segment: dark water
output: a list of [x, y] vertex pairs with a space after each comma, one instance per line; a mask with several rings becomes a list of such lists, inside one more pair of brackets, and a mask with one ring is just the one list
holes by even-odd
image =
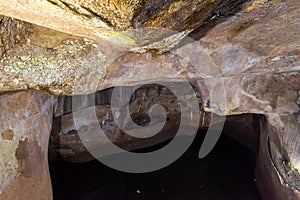
[[[254, 170], [255, 162], [255, 156], [247, 149], [233, 140], [223, 135], [214, 149], [206, 158], [200, 160], [197, 156], [203, 138], [203, 133], [198, 135], [192, 146], [189, 149], [181, 158], [171, 165], [158, 171], [144, 174], [132, 174], [120, 172], [109, 168], [97, 161], [81, 164], [75, 164], [63, 162], [56, 162], [50, 164], [54, 196], [54, 200], [124, 200], [194, 200], [198, 199], [205, 200], [232, 200], [255, 200], [260, 199], [255, 186]], [[149, 149], [144, 150], [149, 152]]]

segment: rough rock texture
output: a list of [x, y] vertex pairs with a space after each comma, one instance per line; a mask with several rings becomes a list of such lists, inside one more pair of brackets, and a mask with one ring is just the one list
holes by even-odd
[[300, 60], [299, 47], [300, 39], [298, 18], [300, 10], [300, 2], [292, 1], [279, 2], [275, 0], [269, 4], [257, 1], [245, 9], [245, 13], [212, 27], [200, 41], [203, 46], [212, 56], [218, 66], [222, 69], [227, 87], [228, 106], [231, 114], [244, 113], [260, 113], [266, 116], [267, 121], [262, 128], [256, 173], [259, 189], [264, 199], [300, 199], [299, 187], [300, 185], [299, 166], [300, 157], [299, 152], [300, 133], [299, 128], [299, 118]]
[[[164, 86], [151, 85], [145, 85], [135, 91], [129, 105], [112, 110], [110, 101], [113, 89], [98, 92], [92, 95], [71, 97], [60, 97], [58, 105], [55, 111], [56, 117], [54, 118], [53, 127], [50, 139], [50, 156], [49, 160], [54, 160], [59, 159], [74, 162], [86, 162], [94, 159], [85, 147], [78, 134], [78, 130], [85, 129], [87, 133], [98, 132], [97, 126], [100, 126], [110, 141], [123, 148], [130, 151], [151, 146], [175, 136], [178, 128], [178, 124], [188, 127], [190, 124], [183, 124], [180, 119], [181, 112], [178, 100], [174, 94]], [[132, 137], [123, 132], [118, 125], [114, 122], [112, 112], [120, 113], [127, 108], [131, 115], [132, 121], [141, 126], [146, 126], [149, 128], [163, 122], [163, 119], [156, 121], [149, 127], [150, 119], [147, 113], [152, 105], [159, 104], [166, 108], [167, 116], [167, 121], [160, 133], [152, 137], [146, 132], [140, 131], [140, 137], [143, 133], [144, 139]], [[250, 114], [248, 115], [235, 115], [226, 117], [224, 133], [237, 140], [257, 154], [258, 149], [259, 127], [258, 116]], [[204, 112], [202, 102], [201, 95], [197, 91], [197, 97], [199, 102], [200, 114], [199, 129], [206, 129], [210, 125], [215, 125], [220, 122], [211, 120], [211, 113]], [[97, 105], [95, 110], [98, 121], [94, 124], [90, 123], [88, 128], [85, 124], [75, 126], [74, 121], [74, 111], [76, 118], [80, 114], [81, 118], [88, 121], [94, 117], [90, 110], [90, 106]], [[123, 130], [132, 126], [127, 115], [122, 123], [123, 125]], [[122, 87], [120, 96], [125, 95], [130, 90], [134, 90], [130, 87]], [[72, 101], [76, 101], [80, 102], [78, 107], [72, 108]], [[243, 132], [242, 138], [235, 135]], [[108, 145], [104, 140], [102, 146]]]
[[[167, 53], [163, 55], [124, 53], [119, 48], [106, 44], [98, 39], [108, 35], [110, 40], [115, 37], [117, 43], [127, 47], [135, 47], [129, 38], [111, 31], [111, 27], [94, 13], [92, 19], [88, 19], [89, 10], [86, 17], [80, 18], [72, 12], [87, 12], [81, 9], [83, 4], [74, 8], [71, 1], [64, 1], [63, 5], [58, 1], [43, 1], [34, 8], [29, 16], [25, 6], [16, 13], [6, 1], [0, 1], [0, 5], [5, 8], [8, 14], [41, 25], [47, 21], [48, 27], [67, 33], [72, 33], [77, 36], [84, 36], [90, 39], [76, 37], [60, 33], [53, 34], [55, 39], [49, 41], [46, 37], [37, 42], [32, 42], [36, 31], [33, 31], [26, 42], [13, 47], [0, 59], [0, 91], [4, 92], [16, 90], [33, 89], [61, 95], [87, 94], [119, 85], [132, 85], [153, 80], [177, 81], [183, 77], [195, 84], [201, 96], [204, 111], [217, 113], [221, 115], [233, 115], [247, 113], [253, 113], [265, 115], [266, 121], [260, 120], [261, 132], [256, 172], [258, 187], [264, 199], [300, 199], [300, 183], [299, 179], [300, 161], [300, 110], [300, 45], [299, 23], [300, 3], [296, 0], [278, 0], [270, 1], [256, 0], [244, 7], [243, 11], [232, 17], [226, 18], [222, 12], [216, 12], [206, 20], [205, 24], [191, 34], [210, 56], [214, 62], [207, 60], [202, 64], [210, 66], [199, 73], [194, 72], [198, 69], [191, 65], [185, 60], [171, 53]], [[147, 20], [141, 17], [132, 21], [133, 25], [139, 26], [144, 24], [151, 26], [153, 22], [163, 26], [166, 21], [160, 21], [154, 18], [164, 16], [165, 10], [156, 9]], [[55, 115], [64, 122], [58, 129], [57, 136], [62, 137], [61, 128], [70, 134], [73, 127], [70, 115], [58, 108]], [[3, 124], [0, 128], [5, 127], [1, 132], [1, 136], [5, 142], [15, 137], [15, 130]], [[199, 56], [194, 49], [189, 48], [191, 44], [182, 43], [183, 53]], [[165, 5], [173, 12], [171, 26], [177, 23], [175, 4], [171, 3]], [[219, 97], [225, 92], [226, 98], [210, 99], [205, 83], [210, 83], [210, 92]], [[146, 1], [142, 7], [130, 7], [134, 10], [153, 8], [151, 1]], [[119, 23], [119, 30], [129, 25], [117, 19], [111, 22], [115, 27]], [[99, 109], [100, 120], [104, 117], [107, 106], [101, 105]], [[23, 157], [21, 153], [6, 159], [13, 159], [12, 165], [16, 165], [16, 158]], [[166, 41], [166, 46], [172, 46], [180, 37]], [[4, 156], [15, 152], [17, 145], [15, 143]], [[17, 144], [23, 148], [30, 139]], [[210, 76], [217, 70], [221, 77]], [[131, 18], [133, 14], [129, 12], [125, 17]], [[35, 26], [34, 30], [47, 31]], [[178, 8], [185, 8], [186, 4], [182, 3]], [[71, 7], [67, 11], [59, 6]], [[53, 17], [54, 13], [64, 18]], [[14, 94], [3, 95], [13, 98]], [[49, 10], [46, 12], [41, 12], [45, 7]], [[142, 10], [139, 16], [146, 16]], [[60, 26], [62, 22], [70, 26]], [[146, 32], [142, 32], [136, 38], [142, 36]], [[99, 23], [96, 29], [94, 22]], [[223, 84], [225, 91], [219, 86]], [[153, 35], [152, 31], [146, 37]], [[120, 16], [118, 12], [113, 16]], [[9, 103], [3, 100], [3, 104]], [[5, 172], [4, 176], [10, 175]]]
[[300, 124], [298, 120], [300, 115], [299, 114], [294, 116], [284, 116], [278, 117], [280, 125], [268, 123], [263, 125], [260, 140], [260, 148], [257, 161], [256, 169], [257, 185], [260, 191], [261, 196], [265, 199], [300, 199], [300, 181], [299, 172], [300, 174], [299, 165], [299, 149], [300, 147], [299, 142]]
[[0, 200], [34, 199], [38, 200], [43, 199], [52, 199], [52, 194], [50, 178], [48, 168], [48, 140], [52, 125], [52, 119], [53, 105], [55, 101], [55, 97], [38, 92], [28, 92], [9, 93], [0, 95], [0, 169]]
[[[0, 5], [1, 9], [0, 14], [19, 19], [29, 22], [74, 35], [86, 37], [98, 41], [103, 39], [124, 47], [135, 47], [149, 44], [149, 42], [143, 40], [144, 36], [136, 35], [129, 32], [121, 32], [131, 28], [152, 27], [160, 27], [182, 32], [192, 30], [204, 22], [210, 15], [213, 10], [221, 0], [198, 0], [194, 1], [178, 0], [165, 0], [153, 1], [149, 0], [143, 1], [141, 0], [129, 1], [109, 0], [111, 1], [103, 0], [94, 1], [88, 0], [79, 1], [69, 0], [47, 0], [37, 1], [33, 0], [13, 1], [0, 0]], [[151, 43], [171, 33], [159, 31], [158, 34], [151, 34]], [[173, 42], [176, 41], [174, 37]]]
[[[58, 106], [55, 112], [57, 116], [53, 121], [54, 126], [51, 134], [50, 143], [50, 159], [60, 159], [75, 162], [86, 162], [94, 159], [84, 146], [78, 135], [78, 130], [85, 129], [88, 134], [92, 134], [92, 132], [99, 133], [97, 127], [99, 124], [106, 135], [113, 143], [124, 149], [131, 151], [157, 144], [175, 136], [178, 128], [179, 124], [187, 126], [190, 124], [181, 124], [181, 111], [178, 100], [174, 94], [170, 90], [165, 87], [157, 85], [145, 85], [135, 91], [129, 105], [125, 105], [112, 110], [110, 99], [112, 94], [112, 89], [96, 93], [95, 95], [60, 98]], [[158, 115], [156, 121], [151, 121], [148, 115], [149, 108], [155, 104], [160, 104], [165, 108], [167, 115], [167, 119], [162, 130], [154, 136], [150, 137], [149, 133], [145, 131], [140, 131], [144, 125], [151, 129], [165, 122]], [[98, 120], [94, 124], [90, 122], [88, 127], [84, 124], [76, 126], [74, 120], [74, 111], [76, 117], [80, 116], [83, 120], [92, 121], [93, 115], [90, 109], [94, 102], [96, 106], [95, 112]], [[122, 126], [122, 130], [118, 126], [114, 121], [112, 112], [117, 113], [123, 113], [127, 108], [132, 116], [123, 116]], [[199, 121], [199, 127], [203, 128], [208, 127], [210, 120], [210, 113], [201, 112], [201, 121]], [[141, 129], [136, 129], [140, 137], [144, 137], [143, 139], [131, 136], [123, 132], [123, 130], [133, 130], [133, 122], [140, 126]], [[120, 98], [130, 90], [134, 90], [130, 87], [123, 87], [120, 91]], [[72, 100], [80, 102], [79, 106], [72, 109]], [[199, 100], [199, 107], [202, 107], [202, 101], [199, 93], [197, 93]], [[104, 139], [101, 146], [109, 145]], [[88, 100], [95, 98], [95, 102]], [[181, 83], [173, 83], [178, 85], [179, 88]], [[133, 120], [128, 120], [130, 118]]]
[[13, 47], [16, 43], [25, 38], [26, 35], [24, 26], [24, 22], [18, 20], [14, 20], [8, 17], [0, 16], [0, 56], [1, 56], [8, 50]]

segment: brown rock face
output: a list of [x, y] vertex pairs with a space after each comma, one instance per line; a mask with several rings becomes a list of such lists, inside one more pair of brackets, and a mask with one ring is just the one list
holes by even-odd
[[3, 131], [1, 134], [2, 139], [5, 140], [12, 140], [14, 136], [14, 134], [12, 130], [10, 129], [6, 129], [8, 130]]
[[[149, 84], [141, 87], [135, 91], [129, 105], [122, 106], [112, 109], [111, 103], [112, 89], [107, 90], [103, 92], [99, 92], [94, 95], [74, 97], [68, 97], [60, 98], [59, 104], [61, 104], [60, 109], [56, 110], [57, 117], [54, 120], [54, 126], [51, 134], [50, 143], [50, 153], [51, 159], [59, 158], [66, 161], [79, 162], [85, 162], [95, 159], [90, 154], [82, 142], [79, 136], [78, 131], [84, 130], [89, 134], [97, 133], [99, 124], [109, 140], [120, 147], [129, 151], [135, 150], [157, 144], [175, 136], [180, 122], [181, 112], [178, 100], [174, 94], [167, 88], [159, 85], [153, 85]], [[148, 112], [153, 104], [161, 104], [166, 110], [167, 116], [167, 120], [160, 133], [150, 138], [150, 133], [141, 131], [145, 125], [150, 129], [154, 128], [163, 123], [163, 119], [158, 116], [156, 120], [152, 121], [149, 117]], [[201, 117], [206, 119], [198, 123], [200, 127], [207, 127], [209, 123], [210, 114], [201, 111]], [[134, 123], [140, 126], [135, 132], [141, 132], [139, 135], [143, 136], [143, 139], [128, 135], [124, 130], [134, 130]], [[84, 125], [76, 126], [74, 119], [74, 114], [78, 116], [83, 120], [87, 120], [90, 125]], [[92, 122], [93, 114], [91, 111], [93, 104], [89, 103], [88, 99], [93, 99], [95, 96], [95, 110], [97, 118], [97, 122]], [[121, 121], [122, 127], [120, 127], [115, 123], [113, 114], [120, 112], [124, 121]], [[133, 88], [129, 87], [122, 87], [118, 96], [120, 99]], [[72, 101], [76, 101], [80, 102], [77, 107], [72, 106]], [[199, 107], [202, 107], [202, 102], [200, 98], [200, 94], [196, 92], [199, 99]], [[104, 139], [100, 146], [110, 145]], [[122, 114], [127, 109], [129, 110], [130, 116]], [[189, 124], [181, 124], [187, 127]], [[179, 88], [180, 83], [173, 83], [178, 85]]]
[[[179, 125], [189, 127], [188, 123], [184, 124], [180, 119], [181, 111], [178, 100], [174, 94], [165, 87], [156, 85], [147, 85], [140, 88], [135, 91], [129, 105], [125, 105], [117, 110], [112, 110], [110, 99], [112, 95], [112, 89], [99, 92], [94, 95], [81, 96], [77, 97], [63, 97], [59, 98], [59, 105], [53, 123], [53, 128], [51, 133], [49, 150], [50, 160], [61, 160], [74, 162], [78, 163], [90, 161], [95, 159], [88, 151], [81, 140], [78, 132], [84, 130], [88, 134], [98, 133], [100, 125], [108, 139], [118, 146], [129, 151], [135, 150], [151, 146], [171, 138], [176, 135]], [[250, 115], [243, 115], [227, 116], [225, 124], [226, 124], [224, 132], [229, 134], [229, 136], [236, 139], [242, 144], [246, 146], [257, 154], [258, 149], [259, 131], [253, 126], [258, 116]], [[148, 112], [153, 104], [160, 104], [166, 109], [167, 115], [167, 120], [162, 130], [156, 135], [151, 137], [150, 133], [143, 132], [143, 126], [150, 128], [162, 123], [163, 119], [158, 118], [149, 125], [151, 122]], [[201, 95], [197, 91], [197, 96], [201, 113], [198, 127], [201, 129], [206, 129], [211, 125], [217, 125], [211, 119], [211, 113], [204, 112], [202, 102]], [[130, 111], [130, 116], [126, 116], [122, 122], [122, 130], [115, 122], [113, 116], [113, 112], [121, 112], [127, 109]], [[133, 137], [127, 134], [124, 128], [130, 129], [133, 125], [132, 123], [139, 125], [141, 130], [139, 135], [144, 135], [144, 139]], [[91, 111], [93, 103], [89, 99], [95, 98], [95, 110], [97, 118], [96, 122], [92, 123], [93, 115]], [[81, 120], [87, 120], [89, 124], [76, 125], [75, 120], [80, 114]], [[122, 87], [122, 94], [125, 95], [130, 90], [134, 90], [130, 87]], [[76, 101], [81, 102], [77, 108], [73, 106], [71, 101]], [[103, 140], [100, 145], [103, 147], [110, 144]], [[127, 119], [132, 118], [132, 122]]]
[[284, 124], [284, 127], [278, 127], [278, 125], [268, 123], [263, 126], [260, 139], [260, 151], [258, 155], [256, 170], [257, 185], [260, 190], [261, 196], [265, 199], [300, 199], [299, 170], [295, 166], [299, 166], [299, 137], [300, 129], [299, 122], [295, 122], [295, 118], [290, 116], [285, 116], [281, 118]]
[[18, 20], [14, 20], [8, 17], [0, 16], [0, 56], [2, 56], [5, 52], [11, 48], [17, 43], [25, 37], [25, 33], [24, 22]]
[[[137, 34], [131, 34], [127, 32], [121, 32], [134, 28], [153, 27], [170, 29], [174, 31], [191, 31], [204, 22], [208, 18], [215, 7], [221, 1], [199, 0], [195, 1], [177, 0], [164, 0], [154, 1], [148, 0], [144, 1], [140, 0], [131, 1], [109, 0], [111, 1], [103, 0], [92, 1], [90, 0], [79, 1], [69, 0], [50, 0], [36, 1], [32, 0], [28, 1], [9, 2], [2, 0], [0, 2], [1, 10], [0, 14], [43, 26], [56, 30], [74, 35], [86, 37], [98, 41], [103, 39], [126, 48], [131, 47], [137, 47], [151, 43], [173, 33], [161, 31], [151, 35], [151, 40], [145, 42], [142, 37]], [[177, 41], [173, 40], [169, 45]]]
[[[52, 139], [55, 153], [70, 161], [85, 161], [91, 159], [76, 135], [77, 128], [91, 133], [96, 123], [75, 127], [72, 114], [80, 114], [90, 119], [89, 111], [91, 104], [82, 104], [77, 109], [70, 107], [72, 100], [63, 96], [52, 113], [56, 97], [51, 95], [29, 91], [14, 93], [7, 93], [18, 90], [37, 90], [57, 95], [83, 95], [118, 86], [133, 86], [139, 84], [147, 84], [152, 81], [179, 82], [184, 78], [193, 84], [200, 96], [202, 112], [200, 125], [207, 123], [205, 115], [211, 113], [228, 116], [249, 113], [264, 115], [264, 119], [259, 120], [260, 130], [259, 150], [256, 149], [256, 140], [248, 135], [234, 135], [241, 143], [245, 143], [258, 154], [256, 173], [258, 188], [263, 198], [278, 200], [287, 199], [296, 200], [300, 199], [300, 51], [299, 19], [300, 5], [297, 0], [271, 1], [253, 1], [232, 17], [226, 18], [229, 1], [170, 1], [166, 0], [152, 1], [75, 1], [71, 0], [11, 1], [0, 0], [1, 14], [33, 23], [27, 24], [4, 17], [0, 18], [0, 25], [1, 36], [0, 51], [3, 55], [0, 60], [0, 99], [0, 199], [51, 199], [50, 182], [47, 169], [47, 153], [48, 141], [53, 123]], [[157, 95], [161, 89], [148, 89], [140, 90], [132, 100], [132, 116], [136, 124], [148, 118], [140, 108], [147, 109], [153, 100], [167, 104], [176, 124], [179, 114], [176, 102], [170, 94]], [[100, 102], [96, 108], [100, 124], [106, 127], [110, 139], [132, 149], [149, 145], [149, 143], [128, 142], [127, 138], [116, 128], [111, 116], [113, 111], [109, 104], [110, 94], [97, 97]], [[163, 27], [183, 32], [176, 34], [166, 34], [156, 29], [145, 29], [140, 32], [120, 32], [131, 27]], [[173, 49], [188, 32], [202, 24], [202, 26], [189, 35], [197, 41], [184, 41], [173, 51], [160, 55], [150, 54]], [[102, 39], [108, 40], [130, 50], [149, 53], [130, 53], [121, 48], [107, 44]], [[162, 135], [152, 143], [167, 139], [173, 135]], [[200, 67], [193, 65], [193, 61], [202, 58]], [[20, 39], [25, 25], [25, 42]], [[36, 25], [45, 26], [54, 30], [49, 31]], [[200, 54], [193, 44], [203, 50]], [[52, 124], [53, 114], [56, 118]], [[246, 138], [252, 141], [247, 144]]]
[[48, 140], [52, 125], [52, 111], [55, 98], [42, 93], [32, 92], [17, 92], [19, 93], [0, 94], [0, 133], [1, 131], [0, 144], [0, 199], [10, 200], [23, 199], [52, 199], [52, 194], [51, 185], [48, 168]]

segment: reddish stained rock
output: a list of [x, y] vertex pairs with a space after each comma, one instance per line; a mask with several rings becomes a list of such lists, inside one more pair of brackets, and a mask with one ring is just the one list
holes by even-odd
[[52, 199], [51, 183], [48, 168], [48, 146], [49, 136], [52, 125], [52, 117], [53, 105], [55, 102], [55, 97], [39, 92], [28, 91], [14, 93], [0, 94], [0, 133], [1, 131], [0, 143], [0, 199], [10, 200], [23, 199], [34, 199], [38, 200], [45, 199]]
[[1, 136], [4, 141], [5, 140], [12, 140], [14, 136], [14, 134], [13, 130], [9, 129], [6, 130], [1, 133]]

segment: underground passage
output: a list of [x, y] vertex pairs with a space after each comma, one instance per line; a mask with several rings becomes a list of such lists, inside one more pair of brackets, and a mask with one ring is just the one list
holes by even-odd
[[[117, 171], [106, 166], [97, 161], [92, 161], [85, 163], [72, 163], [64, 161], [60, 161], [50, 162], [50, 171], [52, 182], [54, 200], [72, 199], [76, 200], [111, 199], [158, 199], [156, 200], [165, 199], [205, 199], [210, 200], [217, 199], [243, 199], [256, 200], [261, 199], [255, 185], [256, 180], [254, 175], [255, 161], [255, 154], [226, 135], [222, 135], [218, 143], [214, 149], [206, 158], [200, 159], [197, 156], [202, 139], [200, 135], [205, 133], [205, 131], [199, 131], [199, 137], [195, 139], [194, 143], [184, 155], [174, 163], [167, 167], [158, 171], [141, 174], [133, 174]], [[151, 147], [148, 149], [142, 149], [140, 152], [152, 150]]]
[[[201, 123], [191, 146], [173, 163], [161, 169], [145, 173], [129, 173], [116, 170], [100, 162], [88, 152], [78, 135], [79, 129], [83, 129], [83, 133], [96, 131], [88, 127], [96, 124], [74, 125], [75, 117], [71, 112], [87, 113], [82, 115], [80, 119], [90, 118], [90, 114], [85, 112], [93, 105], [97, 116], [97, 123], [113, 143], [131, 152], [140, 153], [152, 152], [165, 147], [176, 137], [180, 120], [181, 111], [177, 97], [170, 89], [158, 84], [149, 84], [138, 87], [134, 92], [132, 87], [111, 88], [89, 96], [59, 97], [62, 111], [59, 116], [54, 117], [49, 146], [49, 163], [54, 199], [124, 199], [261, 199], [256, 188], [255, 168], [256, 158], [258, 151], [260, 130], [265, 122], [264, 116], [255, 114], [246, 114], [229, 116], [225, 119], [220, 138], [210, 153], [205, 158], [199, 159], [198, 153], [205, 137], [211, 118], [211, 113], [202, 113]], [[119, 98], [124, 98], [133, 91], [129, 98], [129, 114], [133, 121], [130, 123], [135, 123], [141, 127], [140, 132], [145, 132], [144, 127], [156, 125], [151, 124], [151, 120], [160, 123], [154, 118], [150, 119], [148, 111], [156, 102], [163, 106], [167, 113], [166, 122], [161, 131], [152, 137], [142, 138], [135, 138], [127, 135], [114, 124], [111, 107], [111, 100], [114, 90]], [[203, 103], [200, 93], [196, 91], [196, 95], [200, 108]], [[172, 83], [176, 88], [180, 88], [180, 83]], [[99, 150], [103, 146], [108, 144], [99, 144]], [[178, 137], [191, 137], [186, 134]], [[109, 157], [113, 155], [103, 155]], [[145, 159], [145, 163], [150, 162]]]
[[300, 200], [300, 42], [299, 21], [300, 5], [298, 0], [122, 0], [0, 0], [0, 200], [121, 199], [249, 199], [276, 200]]

